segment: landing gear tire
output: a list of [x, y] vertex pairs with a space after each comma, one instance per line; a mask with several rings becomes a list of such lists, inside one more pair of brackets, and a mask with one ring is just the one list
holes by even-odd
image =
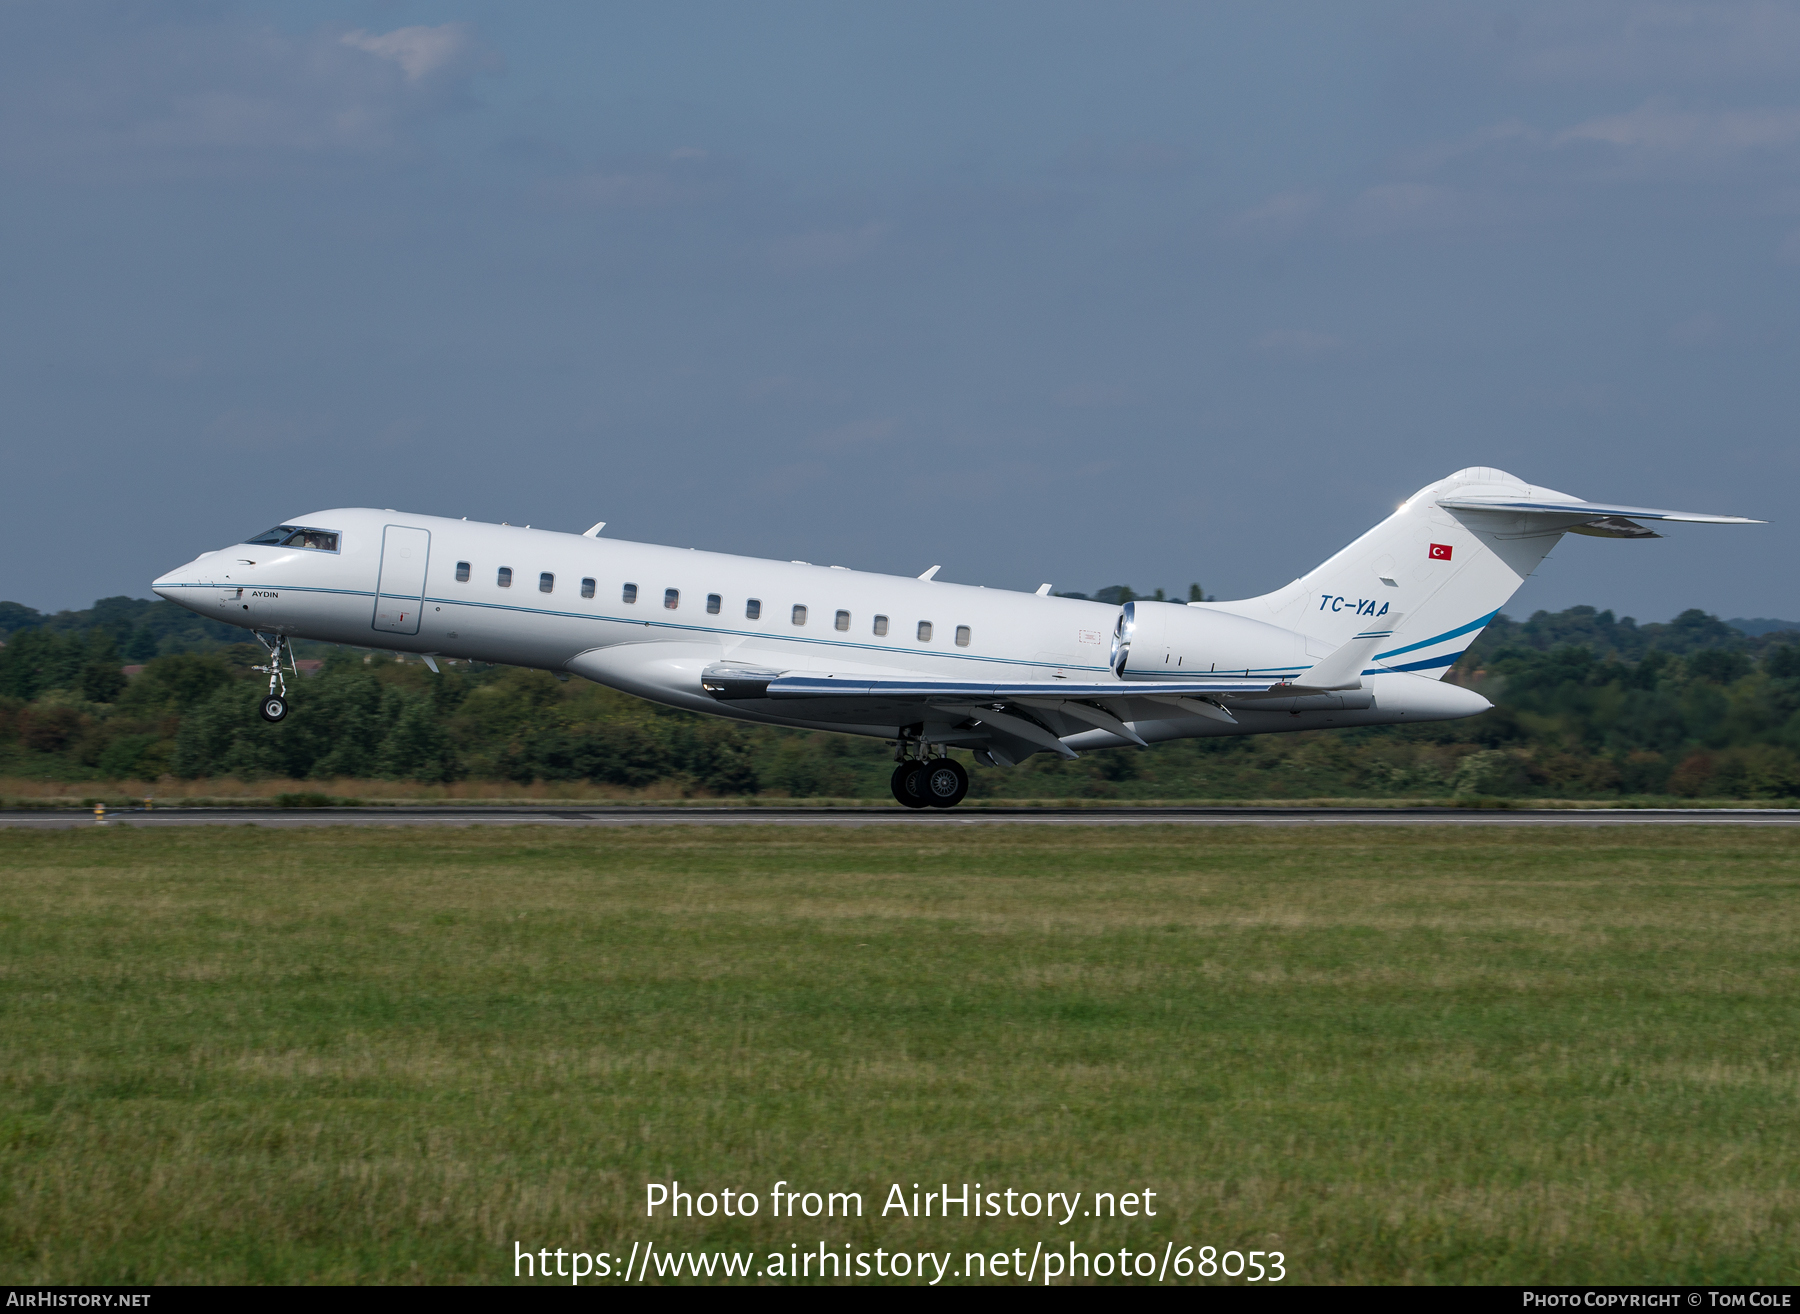
[[891, 787], [895, 798], [903, 806], [913, 809], [922, 809], [930, 805], [919, 786], [922, 770], [926, 764], [915, 761], [903, 761], [896, 768], [891, 778]]
[[289, 707], [284, 697], [277, 695], [269, 695], [262, 700], [259, 706], [259, 713], [264, 720], [271, 723], [283, 720], [288, 713]]
[[949, 757], [927, 761], [915, 778], [919, 792], [930, 806], [947, 809], [961, 802], [969, 790], [969, 777], [962, 765]]

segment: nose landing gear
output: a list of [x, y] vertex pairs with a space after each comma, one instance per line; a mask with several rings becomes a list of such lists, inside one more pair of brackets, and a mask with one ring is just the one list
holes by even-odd
[[272, 640], [260, 631], [255, 631], [255, 636], [268, 652], [268, 664], [249, 668], [270, 675], [268, 694], [259, 702], [259, 715], [267, 722], [279, 722], [288, 714], [289, 704], [286, 695], [282, 661], [285, 651], [288, 673], [297, 673], [288, 636], [277, 634]]

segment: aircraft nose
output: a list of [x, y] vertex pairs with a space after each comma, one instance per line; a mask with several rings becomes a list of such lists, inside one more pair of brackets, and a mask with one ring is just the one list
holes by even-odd
[[204, 566], [205, 558], [217, 554], [207, 553], [196, 559], [161, 575], [152, 582], [151, 589], [158, 597], [193, 609], [195, 598], [194, 589], [205, 587], [211, 575]]
[[190, 585], [196, 582], [194, 571], [194, 562], [162, 574], [152, 582], [151, 589], [158, 596], [166, 600], [177, 601], [183, 585]]

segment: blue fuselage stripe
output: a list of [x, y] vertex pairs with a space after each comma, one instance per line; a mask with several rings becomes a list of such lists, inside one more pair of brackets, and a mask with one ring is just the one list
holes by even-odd
[[[1433, 637], [1377, 654], [1375, 660], [1381, 661], [1387, 658], [1414, 651], [1462, 636], [1485, 627], [1499, 612], [1498, 608], [1486, 615], [1457, 628], [1439, 634]], [[1392, 667], [1389, 669], [1415, 669], [1412, 667]]]

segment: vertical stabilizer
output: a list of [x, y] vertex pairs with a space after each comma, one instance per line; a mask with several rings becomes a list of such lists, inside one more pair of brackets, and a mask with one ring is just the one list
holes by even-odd
[[1446, 498], [1530, 499], [1541, 502], [1576, 502], [1571, 496], [1535, 486], [1497, 469], [1472, 466], [1418, 491], [1388, 518], [1302, 578], [1261, 598], [1207, 605], [1295, 630], [1306, 636], [1309, 650], [1321, 657], [1398, 614], [1404, 615], [1391, 640], [1376, 650], [1373, 661], [1386, 668], [1440, 678], [1513, 594], [1579, 517], [1551, 519], [1446, 510], [1437, 503]]

